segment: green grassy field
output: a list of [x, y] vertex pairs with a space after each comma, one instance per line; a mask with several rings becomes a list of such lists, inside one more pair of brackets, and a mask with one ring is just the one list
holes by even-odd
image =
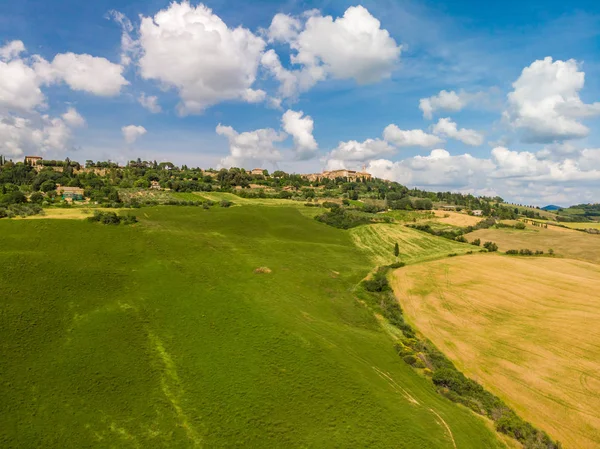
[[450, 254], [464, 254], [471, 251], [477, 252], [481, 249], [472, 245], [461, 243], [435, 236], [398, 224], [376, 224], [354, 228], [349, 231], [356, 245], [367, 253], [373, 265], [386, 265], [396, 261], [393, 252], [395, 242], [399, 244], [400, 255], [399, 260], [408, 264], [417, 263], [446, 257]]
[[[366, 253], [356, 248], [348, 232], [326, 226], [302, 215], [296, 208], [261, 207], [203, 208], [166, 206], [138, 210], [139, 225], [109, 226], [77, 220], [0, 220], [0, 328], [0, 446], [9, 448], [286, 447], [492, 448], [505, 446], [482, 419], [438, 395], [429, 381], [419, 376], [396, 355], [390, 338], [369, 311], [353, 296], [352, 289], [373, 266]], [[258, 267], [269, 267], [271, 273], [254, 273]], [[399, 232], [416, 237], [410, 229]]]

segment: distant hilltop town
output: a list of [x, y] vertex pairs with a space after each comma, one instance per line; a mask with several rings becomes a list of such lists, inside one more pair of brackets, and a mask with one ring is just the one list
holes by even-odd
[[[125, 168], [113, 162], [95, 163], [92, 161], [86, 161], [85, 170], [78, 162], [72, 161], [65, 162], [61, 161], [45, 160], [40, 156], [25, 156], [24, 163], [31, 166], [35, 167], [38, 171], [45, 167], [49, 167], [57, 171], [63, 171], [65, 164], [73, 166], [77, 172], [90, 170], [95, 172], [100, 175], [104, 175], [107, 169], [114, 169]], [[327, 179], [334, 180], [338, 178], [345, 178], [349, 181], [371, 181], [372, 175], [366, 171], [364, 166], [361, 171], [343, 169], [324, 171], [322, 173], [302, 174], [299, 175], [312, 182]], [[137, 160], [139, 161], [132, 161], [127, 165], [134, 166], [150, 166], [157, 163]], [[263, 175], [269, 172], [265, 169], [261, 168], [256, 168], [246, 171], [252, 175]], [[169, 170], [178, 168], [170, 162], [160, 162], [158, 166]], [[216, 173], [216, 170], [209, 169], [204, 171]]]

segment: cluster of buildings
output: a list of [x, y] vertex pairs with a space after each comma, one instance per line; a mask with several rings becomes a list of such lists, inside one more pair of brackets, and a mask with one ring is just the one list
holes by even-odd
[[364, 167], [362, 171], [357, 171], [353, 170], [343, 169], [328, 171], [324, 171], [321, 173], [316, 174], [312, 174], [302, 175], [310, 181], [318, 181], [324, 179], [348, 178], [349, 181], [358, 181], [363, 180], [368, 181], [372, 179], [372, 175], [366, 172]]
[[[338, 178], [346, 178], [350, 181], [358, 181], [363, 180], [368, 181], [372, 179], [372, 175], [366, 172], [364, 166], [362, 171], [357, 171], [353, 170], [343, 169], [328, 171], [323, 171], [322, 173], [308, 174], [301, 175], [311, 181], [318, 181], [324, 179], [329, 179], [334, 180]], [[253, 175], [263, 175], [264, 169], [260, 168], [256, 168], [249, 171]]]

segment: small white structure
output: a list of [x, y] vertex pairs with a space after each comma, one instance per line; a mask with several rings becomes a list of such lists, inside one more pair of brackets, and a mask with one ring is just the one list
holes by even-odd
[[481, 210], [473, 210], [472, 213], [474, 216], [481, 216], [483, 215], [483, 211]]

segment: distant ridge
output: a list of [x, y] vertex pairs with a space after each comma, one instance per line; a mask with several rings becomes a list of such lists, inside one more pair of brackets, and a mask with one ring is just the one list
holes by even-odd
[[555, 211], [561, 209], [562, 209], [562, 207], [554, 205], [548, 205], [546, 206], [541, 208], [542, 210], [549, 211]]

